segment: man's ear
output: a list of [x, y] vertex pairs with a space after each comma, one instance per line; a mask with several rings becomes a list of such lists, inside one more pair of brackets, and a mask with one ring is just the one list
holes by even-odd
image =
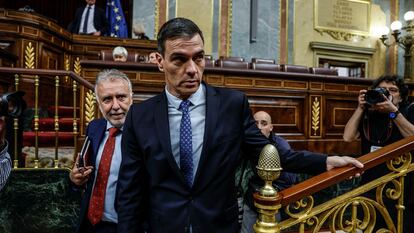
[[157, 52], [155, 55], [156, 57], [157, 65], [160, 71], [162, 72], [164, 71], [163, 64], [163, 60], [164, 60], [161, 54]]

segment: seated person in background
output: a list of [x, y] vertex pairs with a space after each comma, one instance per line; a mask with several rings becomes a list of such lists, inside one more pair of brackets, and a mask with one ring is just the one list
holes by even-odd
[[85, 7], [81, 7], [76, 10], [75, 17], [73, 21], [69, 24], [68, 29], [70, 32], [80, 34], [94, 35], [98, 36], [103, 35], [107, 33], [109, 28], [109, 23], [106, 17], [104, 10], [100, 8], [95, 6], [96, 0], [86, 0], [87, 5]]
[[[254, 114], [254, 118], [257, 126], [261, 131], [276, 147], [279, 153], [280, 157], [284, 157], [285, 160], [289, 160], [301, 155], [305, 158], [308, 158], [318, 156], [322, 156], [326, 157], [328, 155], [306, 151], [294, 151], [290, 146], [286, 140], [272, 132], [273, 128], [271, 117], [267, 112], [259, 111]], [[263, 181], [255, 173], [250, 180], [248, 189], [245, 195], [245, 200], [243, 210], [243, 217], [241, 229], [241, 233], [254, 233], [253, 226], [256, 221], [257, 217], [256, 207], [254, 206], [253, 193], [258, 191], [263, 185]], [[282, 171], [280, 177], [272, 185], [279, 191], [283, 190], [295, 184], [298, 180], [296, 174]], [[303, 173], [312, 174], [317, 174], [317, 172], [308, 167], [303, 167]], [[276, 216], [279, 220], [280, 220], [280, 216]]]
[[156, 64], [157, 62], [156, 56], [156, 52], [151, 52], [148, 57], [148, 63], [152, 63]]
[[[361, 138], [361, 150], [362, 154], [366, 154], [407, 137], [414, 135], [414, 105], [407, 101], [409, 91], [408, 86], [404, 84], [404, 79], [395, 75], [384, 75], [374, 81], [370, 89], [381, 87], [389, 93], [378, 95], [377, 98], [370, 98], [374, 95], [369, 94], [369, 98], [367, 98], [367, 89], [360, 90], [358, 98], [358, 106], [346, 125], [343, 137], [346, 142], [351, 142]], [[408, 173], [405, 180], [404, 201], [405, 208], [404, 215], [404, 232], [414, 232], [414, 225], [409, 221], [414, 219], [414, 196], [413, 173]], [[390, 172], [385, 163], [380, 165], [366, 171], [362, 176], [361, 183], [366, 184]], [[395, 223], [397, 218], [397, 212], [395, 206], [397, 203], [385, 197], [385, 192], [383, 192], [384, 198], [384, 203]], [[386, 224], [381, 216], [377, 216], [376, 228], [385, 227]], [[367, 198], [375, 200], [376, 195], [375, 188], [366, 193]]]
[[150, 40], [149, 39], [149, 37], [145, 35], [145, 30], [143, 24], [139, 23], [137, 24], [133, 27], [133, 32], [137, 38], [138, 39]]
[[0, 118], [0, 191], [1, 191], [6, 183], [11, 171], [11, 165], [12, 165], [10, 156], [7, 151], [8, 151], [8, 144], [6, 139], [5, 141], [5, 133], [6, 129], [5, 118], [4, 116]]
[[127, 50], [123, 47], [122, 46], [118, 46], [114, 48], [112, 53], [113, 57], [113, 60], [117, 62], [126, 62], [127, 60], [128, 54]]

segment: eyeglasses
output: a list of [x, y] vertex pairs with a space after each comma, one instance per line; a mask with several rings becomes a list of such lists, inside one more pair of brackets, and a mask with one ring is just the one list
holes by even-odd
[[395, 87], [388, 87], [390, 88], [384, 87], [380, 87], [386, 89], [391, 93], [398, 93], [399, 91], [399, 89]]

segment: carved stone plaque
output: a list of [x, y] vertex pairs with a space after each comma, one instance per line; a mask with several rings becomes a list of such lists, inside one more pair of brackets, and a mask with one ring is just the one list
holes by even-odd
[[326, 31], [343, 32], [351, 34], [358, 35], [366, 36], [369, 34], [370, 26], [370, 10], [371, 8], [369, 0], [315, 0], [315, 29], [319, 31]]

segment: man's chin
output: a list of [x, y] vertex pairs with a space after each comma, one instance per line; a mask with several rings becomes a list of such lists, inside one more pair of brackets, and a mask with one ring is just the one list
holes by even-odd
[[124, 123], [124, 119], [120, 119], [116, 120], [114, 119], [108, 119], [108, 120], [111, 124], [113, 126], [117, 128], [121, 128], [122, 127]]

